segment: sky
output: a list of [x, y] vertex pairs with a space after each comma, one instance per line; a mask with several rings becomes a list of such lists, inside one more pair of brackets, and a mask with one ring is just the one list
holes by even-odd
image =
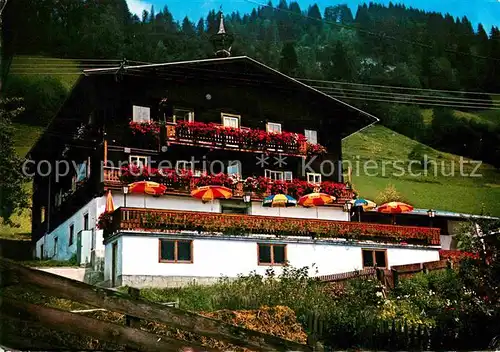
[[[144, 8], [149, 12], [153, 4], [156, 11], [160, 11], [166, 4], [176, 20], [181, 21], [186, 15], [194, 22], [198, 21], [200, 17], [206, 18], [208, 11], [212, 9], [218, 9], [221, 5], [224, 13], [230, 13], [237, 10], [243, 14], [249, 12], [260, 4], [267, 4], [268, 0], [127, 0], [128, 5], [131, 12], [136, 14], [140, 17]], [[488, 32], [492, 25], [500, 26], [500, 0], [393, 0], [394, 3], [402, 3], [408, 6], [425, 10], [446, 13], [447, 12], [456, 17], [467, 16], [476, 27], [478, 23], [483, 23]], [[355, 15], [356, 5], [370, 1], [356, 0], [297, 0], [303, 10], [313, 3], [317, 3], [322, 13], [325, 7], [340, 4], [348, 4]], [[390, 0], [371, 0], [374, 2], [388, 4]], [[273, 0], [272, 3], [276, 6], [280, 0]]]

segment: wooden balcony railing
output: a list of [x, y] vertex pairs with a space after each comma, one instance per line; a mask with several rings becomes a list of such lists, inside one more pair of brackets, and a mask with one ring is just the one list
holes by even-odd
[[209, 126], [206, 131], [201, 132], [186, 125], [180, 125], [172, 123], [167, 123], [167, 140], [171, 143], [189, 145], [193, 145], [218, 149], [224, 149], [253, 152], [272, 152], [290, 156], [305, 156], [307, 153], [307, 143], [304, 141], [280, 142], [268, 140], [264, 142], [251, 142], [250, 138], [246, 138], [241, 135], [250, 134], [251, 132], [260, 133], [267, 133], [265, 132], [243, 127], [237, 129], [238, 133], [235, 134], [227, 133], [227, 128], [220, 124], [211, 123], [204, 125]]
[[119, 208], [114, 212], [111, 227], [105, 230], [106, 236], [123, 231], [151, 231], [173, 233], [183, 230], [197, 231], [203, 233], [224, 235], [243, 236], [250, 234], [267, 234], [279, 236], [311, 236], [315, 238], [342, 238], [360, 240], [364, 239], [398, 243], [402, 242], [426, 245], [440, 245], [440, 229], [436, 228], [405, 226], [326, 220], [261, 216], [251, 215], [211, 213], [205, 212], [179, 211], [132, 208]]
[[[112, 167], [104, 167], [103, 181], [106, 189], [118, 189], [127, 183], [121, 181], [120, 176], [121, 172], [120, 168]], [[191, 191], [197, 187], [195, 183], [195, 176], [184, 184], [172, 184], [168, 178], [162, 178], [161, 181], [167, 188], [167, 193], [172, 194], [188, 195]], [[350, 189], [340, 189], [336, 197], [334, 204], [343, 205], [349, 200], [353, 199], [355, 193]], [[238, 198], [243, 197], [244, 193], [243, 181], [239, 181], [234, 185], [232, 186], [233, 192], [233, 197]], [[252, 199], [260, 200], [271, 194], [267, 192], [261, 194], [253, 192], [252, 195]]]

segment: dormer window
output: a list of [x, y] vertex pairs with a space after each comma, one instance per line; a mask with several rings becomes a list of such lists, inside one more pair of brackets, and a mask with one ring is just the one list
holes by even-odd
[[267, 132], [276, 133], [280, 133], [282, 132], [281, 128], [281, 124], [279, 123], [272, 122], [268, 122], [266, 127], [267, 131]]
[[221, 114], [222, 118], [222, 123], [224, 127], [236, 128], [240, 128], [240, 119], [241, 119], [240, 115], [236, 115], [224, 113]]

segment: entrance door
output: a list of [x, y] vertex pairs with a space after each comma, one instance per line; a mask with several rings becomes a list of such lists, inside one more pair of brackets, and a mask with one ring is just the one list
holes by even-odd
[[112, 275], [111, 281], [111, 286], [114, 287], [116, 286], [117, 260], [117, 242], [114, 242], [112, 246], [112, 266], [111, 271], [112, 271], [111, 275]]

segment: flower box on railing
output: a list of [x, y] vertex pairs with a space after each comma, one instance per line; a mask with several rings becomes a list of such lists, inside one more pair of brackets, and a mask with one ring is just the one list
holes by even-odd
[[359, 240], [382, 240], [399, 244], [403, 239], [409, 243], [428, 245], [440, 245], [440, 230], [436, 228], [402, 226], [392, 225], [350, 222], [327, 220], [290, 218], [232, 214], [224, 214], [214, 213], [131, 208], [120, 208], [113, 214], [114, 220], [113, 227], [108, 233], [119, 231], [151, 231], [166, 232], [186, 230], [197, 231], [203, 233], [246, 236], [250, 234], [266, 234], [278, 236], [313, 236], [317, 239], [325, 238], [341, 238]]
[[117, 177], [124, 184], [145, 180], [157, 182], [166, 186], [168, 191], [174, 191], [187, 192], [199, 186], [216, 185], [227, 187], [232, 189], [235, 196], [242, 196], [244, 191], [252, 193], [254, 198], [261, 198], [271, 194], [276, 194], [280, 193], [287, 194], [297, 199], [304, 195], [317, 191], [325, 193], [334, 196], [339, 204], [354, 197], [354, 192], [347, 189], [345, 184], [336, 182], [326, 181], [322, 182], [318, 185], [310, 183], [304, 180], [295, 179], [292, 181], [274, 181], [262, 176], [242, 179], [237, 176], [220, 173], [214, 175], [203, 173], [198, 176], [194, 176], [192, 170], [184, 170], [147, 168], [141, 168], [131, 164], [130, 166], [119, 169], [113, 169], [109, 171], [105, 167], [104, 180], [110, 180], [109, 185], [115, 185]]
[[267, 132], [263, 130], [244, 128], [232, 128], [213, 123], [191, 122], [179, 122], [178, 124], [167, 124], [167, 140], [174, 141], [217, 147], [236, 148], [244, 150], [249, 150], [301, 155], [318, 155], [327, 153], [325, 148], [318, 144], [308, 143], [306, 138], [303, 134], [286, 132], [278, 133]]

